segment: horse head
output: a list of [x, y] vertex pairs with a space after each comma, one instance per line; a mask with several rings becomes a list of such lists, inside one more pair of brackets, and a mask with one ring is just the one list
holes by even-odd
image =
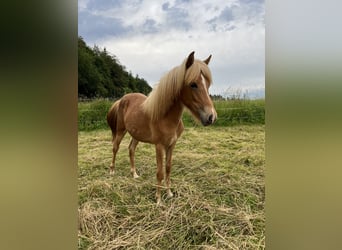
[[185, 74], [184, 86], [180, 92], [180, 97], [182, 102], [191, 112], [196, 118], [200, 120], [203, 125], [206, 126], [213, 124], [217, 118], [217, 114], [212, 101], [209, 95], [208, 89], [211, 85], [212, 81], [211, 73], [208, 65], [211, 59], [211, 55], [206, 59], [202, 61], [194, 59], [194, 52], [192, 52], [187, 58], [184, 65], [186, 69]]

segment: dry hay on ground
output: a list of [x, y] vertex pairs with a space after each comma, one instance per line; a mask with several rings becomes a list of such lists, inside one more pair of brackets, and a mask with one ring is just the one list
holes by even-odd
[[264, 126], [238, 126], [223, 128], [187, 128], [177, 143], [174, 153], [171, 177], [174, 197], [167, 200], [165, 189], [163, 193], [163, 206], [156, 206], [155, 199], [156, 168], [154, 146], [141, 143], [137, 146], [136, 157], [137, 172], [141, 177], [134, 180], [130, 175], [128, 152], [129, 134], [125, 137], [118, 152], [115, 176], [109, 176], [108, 169], [111, 159], [111, 135], [109, 130], [101, 130], [79, 133], [79, 249], [265, 249], [265, 183], [264, 176], [265, 164], [264, 147], [265, 141]]

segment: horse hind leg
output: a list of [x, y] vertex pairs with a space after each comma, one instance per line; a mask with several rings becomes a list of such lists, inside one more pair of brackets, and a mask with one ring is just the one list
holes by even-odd
[[110, 174], [113, 175], [115, 171], [115, 163], [116, 155], [120, 145], [121, 141], [124, 136], [126, 132], [125, 130], [123, 131], [117, 131], [117, 132], [113, 138], [113, 155], [112, 162], [110, 166]]
[[138, 178], [139, 176], [136, 172], [135, 161], [134, 163], [135, 150], [139, 142], [139, 141], [133, 138], [132, 138], [129, 145], [129, 150], [130, 164], [131, 170], [130, 170], [133, 177], [134, 178]]

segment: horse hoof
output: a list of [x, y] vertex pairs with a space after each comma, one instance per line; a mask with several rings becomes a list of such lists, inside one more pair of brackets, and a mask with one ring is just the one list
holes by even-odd
[[167, 198], [172, 198], [174, 196], [172, 192], [169, 190], [167, 196], [169, 197]]
[[159, 199], [157, 199], [157, 201], [156, 205], [159, 206], [161, 205], [161, 200]]
[[133, 178], [135, 179], [140, 177], [137, 173], [133, 173]]
[[110, 175], [114, 175], [115, 171], [111, 169], [109, 173]]

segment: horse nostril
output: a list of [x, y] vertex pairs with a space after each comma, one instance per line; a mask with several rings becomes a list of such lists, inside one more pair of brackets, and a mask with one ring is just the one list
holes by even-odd
[[212, 114], [208, 117], [208, 120], [211, 124], [213, 121], [213, 115]]

